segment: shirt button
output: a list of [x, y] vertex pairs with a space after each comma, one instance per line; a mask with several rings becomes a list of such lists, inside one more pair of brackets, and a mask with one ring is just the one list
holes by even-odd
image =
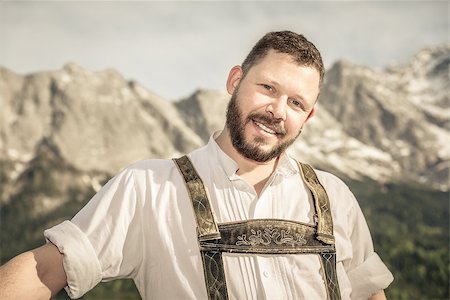
[[263, 272], [264, 277], [269, 278], [270, 275], [268, 271], [267, 270]]

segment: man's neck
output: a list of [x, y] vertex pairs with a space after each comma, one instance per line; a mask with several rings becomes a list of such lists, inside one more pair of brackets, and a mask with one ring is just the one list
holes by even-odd
[[257, 162], [253, 160], [249, 159], [245, 157], [236, 150], [232, 144], [230, 136], [226, 128], [225, 128], [216, 139], [217, 143], [222, 150], [237, 163], [238, 167], [236, 174], [243, 178], [246, 182], [254, 187], [259, 197], [259, 195], [267, 181], [276, 168], [278, 161], [278, 157], [272, 160], [267, 162]]

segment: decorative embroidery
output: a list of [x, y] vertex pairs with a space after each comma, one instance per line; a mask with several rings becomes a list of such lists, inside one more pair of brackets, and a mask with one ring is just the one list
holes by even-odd
[[[209, 300], [227, 300], [228, 296], [224, 268], [221, 253], [226, 251], [216, 246], [233, 246], [233, 251], [246, 253], [257, 249], [254, 253], [272, 254], [270, 250], [294, 250], [293, 253], [303, 253], [300, 248], [307, 248], [307, 253], [319, 254], [321, 258], [322, 274], [327, 290], [327, 300], [341, 300], [336, 270], [336, 258], [333, 233], [333, 226], [328, 198], [325, 190], [318, 180], [313, 169], [307, 165], [300, 164], [300, 170], [304, 180], [314, 196], [314, 206], [317, 215], [316, 226], [290, 226], [282, 221], [278, 222], [270, 220], [243, 221], [242, 224], [235, 224], [231, 226], [226, 226], [227, 224], [217, 224], [214, 219], [206, 192], [201, 180], [187, 157], [187, 155], [175, 160], [185, 180], [193, 205], [197, 223], [199, 244], [212, 244], [211, 250], [201, 249], [205, 281]], [[220, 235], [218, 225], [223, 225], [227, 227], [224, 231], [220, 230]], [[244, 244], [248, 247], [236, 247]], [[224, 244], [220, 244], [219, 239]]]
[[337, 275], [335, 266], [336, 266], [336, 253], [322, 253], [320, 254], [322, 261], [322, 267], [325, 274], [326, 283], [329, 296], [329, 300], [337, 300], [341, 299], [340, 291], [339, 286], [337, 279]]
[[259, 245], [268, 245], [272, 243], [279, 245], [288, 244], [286, 245], [295, 246], [304, 245], [308, 242], [304, 238], [304, 234], [295, 233], [295, 237], [291, 235], [289, 230], [282, 229], [281, 232], [277, 229], [276, 229], [271, 225], [267, 225], [263, 233], [260, 229], [256, 231], [253, 229], [250, 230], [252, 234], [247, 238], [247, 234], [243, 234], [237, 237], [238, 241], [237, 240], [236, 245], [252, 245], [250, 246]]

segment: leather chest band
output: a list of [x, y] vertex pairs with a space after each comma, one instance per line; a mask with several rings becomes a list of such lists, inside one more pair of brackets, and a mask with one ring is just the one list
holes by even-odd
[[202, 260], [208, 299], [221, 300], [228, 300], [228, 294], [222, 256], [222, 252], [235, 253], [276, 254], [305, 254], [314, 253], [319, 255], [327, 294], [327, 300], [341, 300], [336, 270], [336, 256], [333, 232], [333, 225], [329, 201], [326, 191], [320, 183], [313, 169], [309, 165], [298, 163], [300, 172], [305, 183], [312, 193], [317, 219], [317, 226], [293, 221], [276, 219], [257, 219], [217, 224], [211, 209], [210, 203], [205, 188], [201, 179], [187, 156], [173, 159], [185, 181], [189, 196], [192, 202], [196, 220], [199, 245]]
[[236, 253], [282, 254], [317, 253], [334, 252], [334, 245], [326, 244], [316, 238], [316, 228], [311, 225], [293, 221], [277, 219], [254, 219], [243, 221], [222, 223], [218, 224], [221, 238], [217, 240], [208, 240], [200, 241], [200, 250], [205, 251], [219, 250], [223, 252]]
[[198, 239], [200, 241], [220, 238], [219, 230], [210, 206], [210, 202], [206, 193], [206, 190], [202, 181], [198, 174], [192, 165], [187, 155], [182, 157], [174, 160], [174, 161], [184, 178], [187, 187], [188, 193], [192, 203], [196, 218]]
[[303, 178], [305, 183], [308, 187], [313, 195], [317, 217], [317, 239], [329, 244], [334, 244], [335, 240], [333, 234], [333, 224], [329, 202], [328, 196], [324, 188], [318, 179], [316, 174], [313, 169], [310, 165], [304, 164], [297, 162], [301, 171], [302, 178]]

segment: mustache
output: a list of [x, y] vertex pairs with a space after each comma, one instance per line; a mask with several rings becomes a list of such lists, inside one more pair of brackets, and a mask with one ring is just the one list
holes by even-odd
[[252, 121], [252, 120], [262, 124], [267, 127], [273, 130], [278, 134], [283, 136], [287, 133], [282, 123], [279, 119], [274, 118], [264, 114], [254, 113], [252, 114], [247, 117], [248, 121]]

